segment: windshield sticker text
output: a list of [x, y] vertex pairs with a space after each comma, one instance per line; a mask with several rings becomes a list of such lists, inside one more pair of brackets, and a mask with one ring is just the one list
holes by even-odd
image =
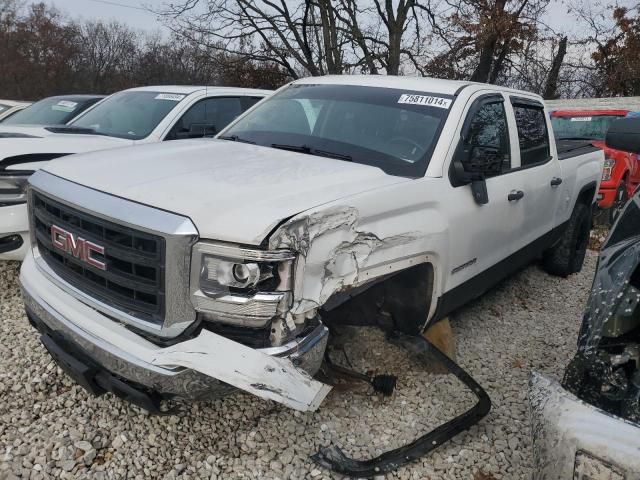
[[166, 100], [178, 102], [182, 100], [185, 96], [180, 94], [160, 93], [162, 94], [158, 94], [155, 98], [157, 100]]
[[67, 112], [72, 112], [76, 107], [78, 105], [77, 102], [61, 100], [56, 104], [52, 106], [52, 110]]
[[570, 121], [575, 122], [590, 122], [592, 119], [592, 117], [572, 117], [570, 120]]
[[440, 97], [406, 94], [402, 94], [399, 99], [397, 103], [402, 104], [419, 105], [428, 106], [446, 109], [449, 109], [452, 101], [453, 100]]

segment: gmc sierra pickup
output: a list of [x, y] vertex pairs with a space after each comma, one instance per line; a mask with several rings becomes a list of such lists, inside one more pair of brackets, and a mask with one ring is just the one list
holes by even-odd
[[565, 276], [581, 269], [590, 228], [591, 211], [602, 174], [603, 152], [589, 145], [575, 143], [558, 152], [543, 101], [538, 95], [482, 84], [421, 78], [374, 76], [332, 76], [294, 81], [241, 116], [213, 140], [192, 140], [76, 155], [50, 162], [30, 178], [28, 194], [32, 249], [23, 262], [20, 278], [27, 314], [52, 356], [71, 376], [93, 393], [109, 391], [147, 407], [160, 398], [200, 399], [228, 391], [230, 385], [299, 410], [315, 410], [331, 388], [313, 377], [321, 364], [329, 333], [322, 320], [340, 321], [356, 315], [378, 325], [390, 321], [394, 330], [413, 335], [539, 256], [550, 273]]
[[[213, 136], [239, 115], [271, 92], [260, 90], [220, 87], [176, 86], [150, 86], [130, 89], [113, 94], [65, 125], [39, 126], [10, 125], [0, 124], [0, 260], [22, 260], [29, 245], [25, 187], [29, 176], [52, 159], [76, 153], [165, 141]], [[75, 102], [64, 102], [59, 107], [70, 109]]]

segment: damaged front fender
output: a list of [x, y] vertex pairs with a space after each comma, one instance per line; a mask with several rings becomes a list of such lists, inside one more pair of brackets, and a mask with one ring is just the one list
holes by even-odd
[[[298, 253], [294, 279], [294, 298], [290, 311], [292, 316], [302, 316], [322, 308], [334, 296], [418, 265], [428, 263], [434, 265], [439, 262], [435, 252], [442, 251], [446, 241], [446, 234], [443, 224], [430, 218], [428, 212], [413, 212], [409, 209], [401, 214], [395, 211], [386, 214], [378, 212], [378, 216], [373, 219], [363, 206], [342, 205], [323, 208], [301, 214], [282, 225], [269, 239], [269, 249], [289, 249]], [[431, 231], [427, 234], [424, 222], [431, 220]], [[435, 292], [424, 291], [423, 296], [432, 296]], [[407, 225], [418, 228], [407, 231]], [[421, 323], [425, 324], [428, 319], [426, 314]]]

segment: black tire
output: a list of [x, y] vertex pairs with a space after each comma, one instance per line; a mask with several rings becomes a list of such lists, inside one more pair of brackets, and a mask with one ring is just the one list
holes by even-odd
[[590, 234], [591, 226], [591, 210], [585, 205], [580, 203], [575, 206], [567, 227], [559, 241], [543, 255], [543, 268], [550, 274], [563, 277], [579, 272], [583, 265]]
[[619, 185], [615, 195], [614, 202], [609, 210], [608, 221], [611, 227], [615, 221], [618, 217], [624, 208], [628, 200], [628, 195], [627, 190], [625, 185], [626, 181], [625, 180]]

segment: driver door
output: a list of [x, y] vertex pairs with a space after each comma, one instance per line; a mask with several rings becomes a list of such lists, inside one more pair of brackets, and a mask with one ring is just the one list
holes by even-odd
[[501, 94], [476, 94], [470, 99], [466, 117], [459, 130], [459, 141], [464, 143], [458, 146], [481, 156], [486, 152], [502, 159], [500, 166], [485, 174], [488, 203], [484, 204], [478, 203], [474, 197], [470, 185], [456, 182], [453, 161], [450, 166], [450, 185], [449, 200], [446, 204], [447, 217], [450, 221], [450, 252], [446, 291], [465, 284], [461, 296], [469, 296], [465, 300], [478, 296], [499, 277], [508, 265], [503, 265], [515, 251], [516, 241], [524, 220], [524, 213], [520, 200], [513, 200], [513, 193], [522, 190], [522, 177], [508, 174], [513, 169], [519, 167], [519, 155], [517, 137], [511, 116], [506, 113], [509, 106]]

